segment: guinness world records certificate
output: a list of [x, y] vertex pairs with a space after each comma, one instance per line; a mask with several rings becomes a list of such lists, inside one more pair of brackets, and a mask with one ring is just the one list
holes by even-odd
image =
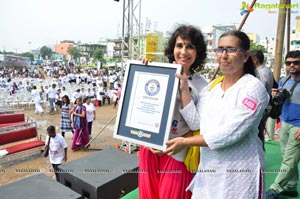
[[165, 143], [169, 137], [170, 130], [178, 86], [178, 80], [174, 75], [181, 72], [181, 65], [176, 64], [156, 63], [145, 65], [140, 62], [134, 61], [129, 61], [126, 70], [122, 87], [122, 92], [114, 132], [114, 137], [120, 139], [134, 143], [162, 150], [166, 148]]

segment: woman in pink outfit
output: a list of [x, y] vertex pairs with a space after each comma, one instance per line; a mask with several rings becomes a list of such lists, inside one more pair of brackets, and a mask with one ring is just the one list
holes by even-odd
[[[178, 27], [170, 37], [165, 53], [169, 60], [169, 63], [176, 63], [182, 65], [182, 72], [188, 76], [188, 82], [190, 89], [190, 91], [186, 93], [177, 93], [172, 122], [169, 139], [188, 136], [191, 134], [191, 130], [199, 130], [197, 129], [190, 129], [181, 115], [180, 110], [183, 105], [181, 99], [187, 95], [191, 96], [195, 105], [200, 102], [199, 95], [198, 94], [203, 87], [207, 85], [206, 80], [199, 75], [196, 71], [202, 69], [206, 55], [206, 45], [202, 34], [200, 30], [192, 26], [183, 25]], [[192, 179], [194, 174], [187, 170], [184, 164], [184, 159], [187, 148], [180, 153], [171, 156], [166, 154], [162, 154], [162, 152], [151, 148], [141, 147], [140, 150], [139, 174], [138, 175], [139, 179], [138, 183], [139, 187], [139, 199], [191, 199], [191, 192], [186, 190]], [[142, 61], [147, 65], [147, 60]]]
[[86, 107], [82, 105], [82, 100], [83, 99], [80, 98], [76, 99], [76, 104], [73, 108], [72, 112], [70, 113], [73, 113], [73, 124], [74, 134], [71, 149], [74, 150], [82, 149], [89, 141], [89, 137], [88, 124], [86, 117]]

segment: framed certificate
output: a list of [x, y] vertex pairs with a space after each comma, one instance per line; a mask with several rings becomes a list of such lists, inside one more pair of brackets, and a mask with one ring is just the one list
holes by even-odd
[[156, 149], [163, 150], [167, 147], [165, 144], [169, 137], [170, 130], [178, 87], [178, 78], [174, 75], [181, 72], [181, 65], [177, 64], [155, 63], [150, 63], [146, 65], [136, 61], [128, 61], [123, 83], [121, 97], [113, 136], [116, 138]]

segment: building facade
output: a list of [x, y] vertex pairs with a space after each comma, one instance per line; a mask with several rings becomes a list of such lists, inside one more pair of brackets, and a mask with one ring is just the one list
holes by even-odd
[[292, 31], [290, 39], [290, 50], [300, 50], [300, 16], [297, 16], [296, 19], [296, 24], [295, 26], [292, 30]]
[[62, 41], [58, 44], [55, 45], [55, 50], [54, 48], [55, 53], [60, 54], [62, 54], [66, 56], [69, 56], [68, 50], [69, 48], [73, 48], [75, 44], [75, 42], [69, 40], [65, 40], [63, 41]]
[[17, 67], [26, 67], [30, 65], [30, 58], [7, 54], [0, 54], [0, 68], [4, 68]]
[[102, 51], [103, 52], [103, 56], [107, 51], [107, 45], [105, 44], [99, 44], [95, 43], [89, 44], [85, 43], [87, 44], [79, 44], [78, 46], [82, 55], [83, 56], [87, 57], [91, 57], [92, 59], [94, 51], [98, 50], [98, 49]]

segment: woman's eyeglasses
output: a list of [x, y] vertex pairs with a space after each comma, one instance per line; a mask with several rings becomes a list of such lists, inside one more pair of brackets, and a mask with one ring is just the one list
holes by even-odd
[[224, 47], [219, 47], [215, 49], [214, 50], [215, 53], [221, 55], [219, 54], [223, 54], [224, 50], [228, 55], [235, 54], [239, 51], [245, 52], [244, 51], [246, 50], [232, 47], [222, 48]]
[[299, 65], [300, 63], [300, 61], [286, 61], [285, 64], [286, 66], [290, 66], [293, 62], [293, 65]]

